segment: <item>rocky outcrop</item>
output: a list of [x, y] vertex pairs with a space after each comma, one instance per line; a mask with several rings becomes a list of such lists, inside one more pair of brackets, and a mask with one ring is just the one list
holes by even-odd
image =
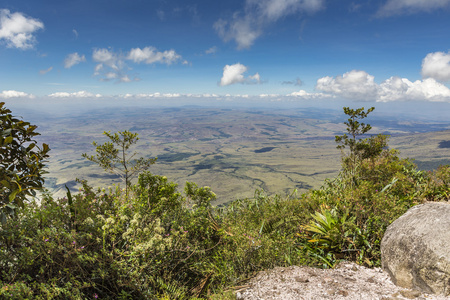
[[379, 268], [375, 268], [371, 269], [348, 262], [342, 262], [334, 269], [320, 269], [300, 266], [282, 267], [260, 272], [243, 286], [236, 287], [236, 300], [358, 300], [406, 300], [410, 299], [425, 300], [449, 300], [449, 297], [424, 293], [416, 290], [404, 289], [393, 284], [388, 274]]
[[446, 203], [433, 202], [429, 202], [424, 204], [413, 207], [389, 226], [386, 231], [381, 244], [382, 266], [385, 271], [390, 275], [393, 282], [400, 287], [419, 290], [428, 293], [433, 293], [446, 296], [450, 295], [450, 204]]

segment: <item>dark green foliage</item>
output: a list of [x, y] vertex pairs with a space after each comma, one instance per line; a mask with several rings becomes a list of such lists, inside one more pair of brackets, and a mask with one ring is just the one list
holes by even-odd
[[[346, 172], [350, 180], [350, 184], [356, 184], [360, 175], [360, 163], [364, 160], [370, 160], [374, 165], [374, 160], [378, 157], [387, 146], [387, 142], [388, 136], [381, 134], [367, 138], [360, 138], [373, 128], [368, 124], [362, 123], [358, 121], [367, 117], [375, 108], [371, 107], [366, 111], [364, 111], [364, 107], [355, 110], [344, 106], [344, 113], [349, 116], [348, 120], [343, 123], [347, 125], [347, 133], [340, 136], [335, 136], [335, 140], [339, 145], [336, 147], [342, 151], [342, 160], [343, 172]], [[343, 150], [348, 147], [349, 151], [346, 155]]]
[[338, 146], [338, 149], [344, 149], [347, 145], [350, 149], [351, 154], [356, 154], [357, 150], [358, 152], [359, 143], [357, 139], [359, 136], [363, 135], [368, 132], [371, 128], [370, 124], [360, 123], [358, 120], [366, 118], [375, 108], [373, 106], [366, 111], [364, 111], [364, 107], [355, 110], [348, 107], [343, 108], [345, 114], [349, 116], [349, 119], [343, 123], [347, 125], [347, 131], [350, 136], [346, 134], [340, 136], [336, 136], [335, 139], [337, 143], [341, 143], [343, 144]]
[[12, 116], [10, 110], [4, 107], [5, 102], [0, 102], [0, 219], [2, 224], [5, 225], [8, 216], [14, 216], [15, 209], [19, 207], [23, 209], [26, 198], [30, 196], [35, 196], [37, 190], [41, 190], [44, 182], [43, 177], [46, 157], [48, 158], [49, 147], [44, 143], [40, 148], [34, 139], [39, 133], [35, 132], [36, 126]]

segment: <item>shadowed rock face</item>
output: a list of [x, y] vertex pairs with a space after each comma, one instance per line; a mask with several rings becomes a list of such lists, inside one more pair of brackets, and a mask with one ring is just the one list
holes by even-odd
[[391, 224], [386, 231], [381, 244], [382, 264], [383, 269], [389, 273], [393, 282], [397, 285], [405, 288], [416, 289], [429, 293], [433, 293], [447, 296], [450, 295], [450, 204], [446, 203], [429, 202], [409, 209], [406, 213]]

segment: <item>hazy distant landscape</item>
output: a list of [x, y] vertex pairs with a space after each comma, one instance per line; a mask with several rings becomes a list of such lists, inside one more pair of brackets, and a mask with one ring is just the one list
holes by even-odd
[[[186, 181], [192, 181], [203, 186], [210, 186], [217, 195], [217, 204], [225, 203], [238, 198], [252, 197], [256, 189], [262, 189], [267, 193], [285, 195], [297, 190], [301, 192], [320, 186], [326, 178], [332, 178], [338, 173], [340, 166], [340, 153], [334, 141], [334, 136], [342, 134], [345, 130], [344, 117], [340, 110], [316, 108], [274, 109], [225, 108], [193, 106], [167, 108], [137, 107], [106, 107], [85, 112], [61, 115], [34, 111], [26, 113], [39, 128], [41, 142], [48, 143], [52, 149], [47, 173], [46, 188], [60, 196], [65, 194], [64, 184], [77, 191], [76, 178], [85, 179], [94, 187], [102, 187], [121, 182], [114, 175], [105, 172], [81, 157], [81, 153], [94, 153], [92, 141], [105, 142], [103, 131], [113, 132], [127, 130], [138, 133], [140, 138], [136, 149], [142, 157], [158, 157], [158, 162], [149, 169], [152, 173], [166, 176], [183, 187]], [[442, 164], [449, 164], [450, 123], [418, 120], [412, 121], [406, 116], [399, 116], [395, 119], [378, 115], [367, 120], [373, 127], [371, 133], [385, 133], [391, 135], [390, 146], [401, 151], [401, 156], [413, 158], [421, 169], [433, 169]]]

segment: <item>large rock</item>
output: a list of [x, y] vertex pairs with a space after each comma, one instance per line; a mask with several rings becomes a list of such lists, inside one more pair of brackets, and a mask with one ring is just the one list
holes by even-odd
[[405, 288], [416, 289], [429, 293], [441, 294], [446, 296], [450, 294], [450, 204], [434, 202], [430, 202], [410, 208], [406, 213], [392, 223], [387, 229], [381, 243], [382, 268], [389, 273], [393, 282], [397, 285]]

